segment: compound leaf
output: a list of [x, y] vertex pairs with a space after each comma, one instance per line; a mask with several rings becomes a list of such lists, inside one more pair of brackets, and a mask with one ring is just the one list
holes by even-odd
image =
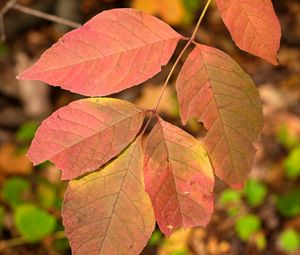
[[55, 112], [42, 123], [37, 132], [28, 152], [28, 155], [32, 162], [36, 165], [46, 160], [52, 161], [58, 168], [62, 170], [62, 179], [73, 179], [85, 173], [96, 169], [107, 162], [118, 154], [134, 139], [142, 124], [146, 113], [129, 102], [117, 99], [107, 98], [93, 98], [75, 101]]
[[65, 196], [62, 215], [65, 228], [74, 254], [81, 255], [98, 255], [139, 254], [148, 241], [155, 226], [155, 221], [151, 202], [148, 195], [145, 191], [143, 177], [143, 156], [140, 143], [139, 141], [135, 141], [116, 159], [98, 171], [90, 174], [78, 180], [74, 180], [70, 182]]
[[146, 190], [150, 196], [158, 224], [163, 233], [169, 236], [177, 227], [185, 227], [204, 226], [209, 222], [213, 209], [213, 194], [214, 180], [213, 171], [207, 153], [200, 142], [184, 131], [166, 122], [159, 118], [155, 126], [148, 137], [145, 149], [145, 182]]
[[231, 35], [236, 44], [239, 48], [252, 54], [263, 58], [275, 65], [278, 64], [277, 58], [277, 54], [280, 44], [281, 31], [280, 24], [273, 8], [271, 0], [217, 0], [216, 2], [221, 14], [221, 16]]
[[32, 80], [41, 80], [54, 86], [60, 86], [65, 89], [88, 96], [100, 96], [107, 95], [118, 92], [138, 84], [150, 78], [159, 72], [162, 66], [168, 62], [174, 51], [178, 42], [182, 37], [167, 24], [154, 17], [134, 9], [115, 9], [102, 12], [87, 22], [84, 26], [69, 33], [64, 36], [41, 56], [37, 63], [17, 77], [21, 79]]
[[236, 62], [223, 52], [214, 48], [202, 45], [197, 45], [191, 53], [184, 64], [177, 80], [176, 87], [179, 100], [182, 121], [185, 125], [188, 118], [194, 117], [203, 122], [208, 131], [203, 141], [206, 147], [215, 170], [216, 175], [233, 187], [238, 188], [242, 186], [245, 179], [251, 168], [255, 152], [253, 142], [258, 139], [263, 123], [262, 107], [257, 89], [251, 79], [240, 67]]

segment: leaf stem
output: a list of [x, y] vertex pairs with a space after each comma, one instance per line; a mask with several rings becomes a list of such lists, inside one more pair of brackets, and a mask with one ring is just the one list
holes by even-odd
[[177, 65], [185, 52], [189, 46], [190, 45], [192, 44], [194, 40], [198, 29], [202, 21], [209, 6], [211, 2], [211, 0], [208, 0], [200, 16], [192, 34], [185, 46], [177, 58], [170, 71], [164, 83], [159, 97], [154, 108], [154, 113], [157, 112], [158, 108], [163, 96], [164, 92], [169, 81]]

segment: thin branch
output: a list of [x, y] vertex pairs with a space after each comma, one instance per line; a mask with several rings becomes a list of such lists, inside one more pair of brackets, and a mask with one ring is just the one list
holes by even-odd
[[177, 58], [170, 71], [165, 81], [163, 86], [159, 97], [153, 109], [148, 111], [151, 112], [151, 116], [150, 116], [139, 137], [141, 137], [144, 133], [150, 122], [153, 116], [157, 116], [157, 111], [167, 85], [176, 67], [187, 48], [193, 43], [198, 29], [202, 21], [209, 6], [211, 2], [211, 0], [208, 0], [203, 10], [195, 27], [191, 37], [188, 38], [184, 37], [183, 40], [188, 40], [188, 41]]
[[211, 0], [208, 0], [202, 12], [191, 36], [183, 49], [173, 65], [171, 70], [168, 75], [163, 86], [159, 97], [154, 108], [154, 112], [157, 112], [158, 108], [163, 96], [164, 92], [169, 81], [177, 65], [182, 57], [184, 53], [187, 49], [194, 41], [197, 31], [202, 21], [209, 6], [211, 2]]
[[11, 9], [14, 4], [16, 4], [17, 0], [11, 0], [9, 1], [8, 1], [0, 11], [0, 39], [2, 42], [6, 40], [6, 35], [4, 23], [4, 15]]
[[[22, 245], [29, 244], [30, 244], [30, 242], [22, 237], [18, 237], [20, 238], [8, 239], [10, 240], [4, 240], [0, 241], [0, 251], [2, 251], [6, 249]], [[64, 231], [59, 231], [54, 233], [50, 236], [50, 237], [55, 240], [60, 239], [66, 238]]]
[[51, 21], [57, 23], [61, 24], [74, 28], [78, 28], [82, 26], [80, 23], [77, 23], [60, 17], [42, 12], [37, 10], [32, 9], [18, 4], [16, 4], [12, 6], [12, 9], [14, 9], [27, 14], [34, 16]]
[[8, 1], [0, 11], [0, 16], [2, 16], [2, 17], [14, 6], [17, 2], [17, 0], [11, 0], [9, 1]]
[[82, 26], [80, 23], [74, 22], [57, 16], [45, 13], [41, 11], [32, 9], [25, 6], [23, 6], [17, 3], [17, 0], [11, 0], [6, 3], [6, 4], [0, 11], [0, 37], [1, 41], [5, 41], [6, 37], [4, 22], [4, 16], [8, 11], [12, 9], [37, 17], [57, 23], [65, 25], [74, 28], [78, 28]]

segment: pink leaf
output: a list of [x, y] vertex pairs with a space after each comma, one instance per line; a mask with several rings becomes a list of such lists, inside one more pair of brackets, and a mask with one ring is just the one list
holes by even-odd
[[143, 156], [140, 144], [139, 142], [134, 142], [116, 159], [98, 171], [90, 174], [78, 180], [74, 180], [70, 182], [65, 197], [63, 207], [63, 222], [72, 248], [73, 254], [80, 255], [97, 255], [101, 254], [110, 255], [126, 254], [135, 255], [140, 253], [150, 237], [155, 225], [155, 221], [151, 202], [145, 190], [143, 180]]
[[263, 123], [262, 107], [257, 89], [251, 79], [230, 56], [221, 51], [214, 48], [198, 44], [188, 57], [181, 70], [176, 85], [180, 107], [182, 122], [185, 124], [190, 117], [194, 117], [203, 122], [208, 131], [203, 141], [207, 149], [217, 176], [224, 180], [233, 187], [241, 187], [252, 166], [255, 150], [252, 143], [258, 139]]
[[278, 64], [277, 58], [277, 54], [280, 44], [281, 31], [280, 24], [273, 8], [271, 0], [217, 0], [217, 5], [220, 11], [222, 19], [229, 30], [233, 39], [238, 47], [250, 53], [263, 58], [275, 65]]
[[145, 180], [146, 190], [150, 196], [154, 209], [156, 219], [162, 232], [169, 236], [178, 227], [186, 227], [204, 226], [209, 222], [213, 209], [213, 194], [214, 180], [212, 167], [207, 154], [201, 143], [190, 135], [179, 128], [168, 123], [159, 118], [154, 128], [151, 132], [147, 140], [145, 151]]
[[29, 150], [28, 155], [32, 162], [36, 165], [46, 160], [52, 161], [58, 168], [62, 170], [62, 179], [73, 179], [87, 172], [94, 170], [107, 162], [118, 154], [134, 139], [140, 128], [146, 113], [134, 105], [126, 101], [109, 98], [91, 98], [76, 101], [58, 110], [45, 120], [39, 128]]
[[17, 77], [21, 79], [32, 80], [41, 80], [54, 86], [60, 86], [65, 89], [88, 96], [100, 96], [107, 95], [118, 92], [138, 84], [150, 78], [161, 71], [161, 66], [166, 65], [173, 53], [178, 42], [182, 37], [169, 26], [165, 23], [154, 17], [134, 9], [112, 9], [114, 10], [105, 11], [88, 21], [84, 26], [69, 33], [64, 36], [41, 56], [37, 63]]

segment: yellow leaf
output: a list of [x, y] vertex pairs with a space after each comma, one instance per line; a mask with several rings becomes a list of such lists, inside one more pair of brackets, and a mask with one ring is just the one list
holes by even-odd
[[185, 12], [185, 8], [184, 8], [182, 0], [161, 0], [160, 3], [160, 14], [161, 16], [168, 24], [173, 25], [178, 25], [182, 23], [184, 18]]
[[159, 13], [159, 9], [160, 1], [158, 0], [133, 0], [131, 6], [136, 9], [140, 10], [146, 13], [153, 15], [157, 15]]

